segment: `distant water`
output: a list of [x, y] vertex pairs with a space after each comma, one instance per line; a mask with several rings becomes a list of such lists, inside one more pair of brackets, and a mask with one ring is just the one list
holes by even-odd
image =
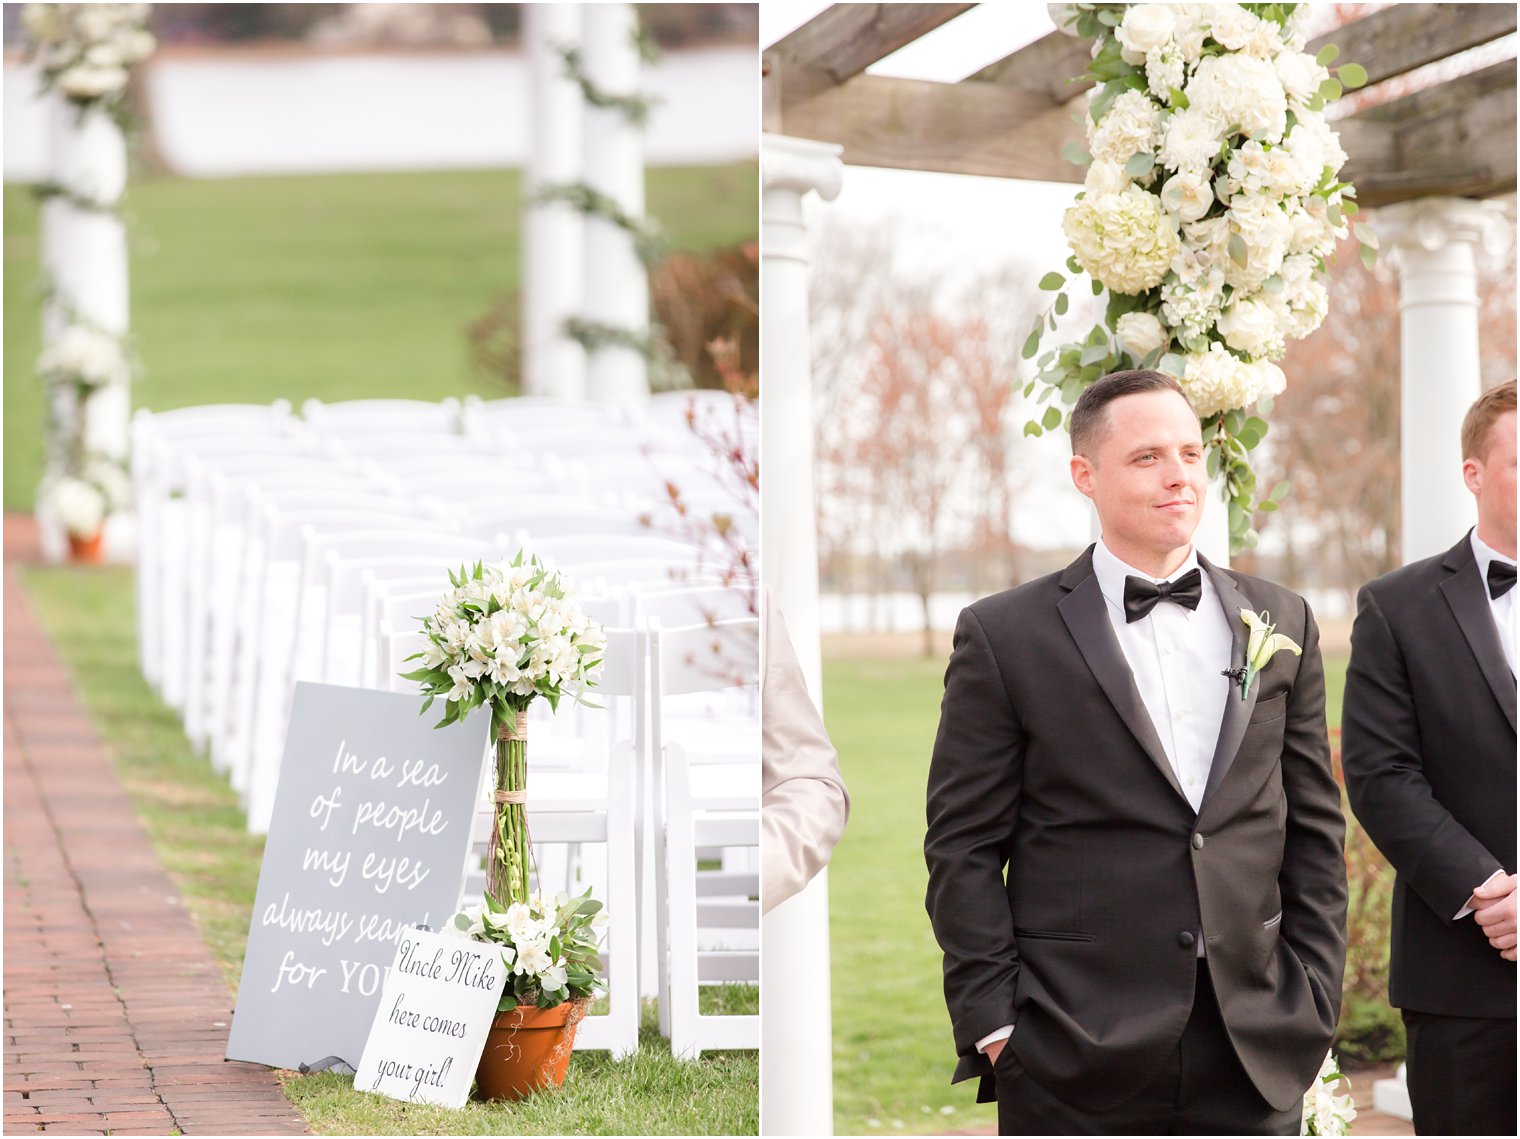
[[[188, 177], [215, 177], [252, 174], [507, 167], [521, 166], [529, 150], [531, 115], [526, 57], [516, 52], [329, 55], [165, 54], [150, 63], [147, 86], [156, 140], [170, 166]], [[755, 156], [760, 112], [756, 52], [739, 47], [672, 52], [645, 73], [644, 91], [659, 99], [646, 130], [646, 161], [652, 165], [702, 164], [741, 160]], [[36, 69], [7, 59], [4, 74], [4, 180], [36, 180], [44, 175], [48, 143], [41, 108], [34, 98]]]

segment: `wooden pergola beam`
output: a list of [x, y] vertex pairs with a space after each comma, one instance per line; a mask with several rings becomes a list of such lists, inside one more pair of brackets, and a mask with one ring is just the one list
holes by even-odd
[[873, 64], [976, 5], [969, 3], [941, 4], [888, 3], [884, 4], [851, 3], [835, 4], [776, 43], [764, 53], [774, 65], [803, 67], [829, 75], [836, 83], [846, 82]]
[[1353, 61], [1367, 68], [1369, 84], [1376, 84], [1515, 32], [1518, 23], [1515, 4], [1431, 4], [1399, 3], [1362, 17], [1310, 42], [1306, 50], [1314, 55], [1326, 44], [1334, 43], [1342, 53], [1331, 67]]

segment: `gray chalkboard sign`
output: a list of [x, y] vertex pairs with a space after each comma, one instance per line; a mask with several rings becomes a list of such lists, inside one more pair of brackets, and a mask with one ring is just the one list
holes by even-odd
[[440, 929], [455, 912], [484, 759], [489, 717], [478, 713], [463, 723], [435, 731], [438, 709], [419, 716], [419, 696], [301, 682], [297, 684], [269, 834], [266, 843], [226, 1057], [290, 1069], [335, 1055], [353, 1066], [358, 1064], [399, 939], [418, 923]]

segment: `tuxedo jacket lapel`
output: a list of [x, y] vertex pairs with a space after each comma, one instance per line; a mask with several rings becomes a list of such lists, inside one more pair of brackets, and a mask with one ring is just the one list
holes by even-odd
[[1176, 793], [1185, 800], [1180, 784], [1142, 700], [1111, 623], [1097, 577], [1093, 572], [1090, 549], [1064, 572], [1060, 585], [1069, 592], [1058, 604], [1058, 609], [1080, 652], [1100, 687], [1133, 735]]
[[1440, 584], [1440, 588], [1472, 652], [1487, 683], [1513, 729], [1516, 725], [1516, 684], [1503, 653], [1494, 624], [1485, 585], [1477, 571], [1477, 564], [1468, 535], [1448, 552], [1441, 565], [1452, 574]]
[[[1260, 689], [1259, 682], [1252, 686], [1245, 699], [1240, 699], [1233, 686], [1227, 698], [1218, 738], [1200, 808], [1200, 815], [1231, 766], [1246, 732]], [[1231, 631], [1232, 643], [1230, 667], [1236, 669], [1244, 668], [1247, 643], [1247, 628], [1240, 618], [1240, 610], [1255, 608], [1239, 590], [1234, 581], [1227, 573], [1211, 564], [1200, 554], [1198, 560], [1214, 585]]]

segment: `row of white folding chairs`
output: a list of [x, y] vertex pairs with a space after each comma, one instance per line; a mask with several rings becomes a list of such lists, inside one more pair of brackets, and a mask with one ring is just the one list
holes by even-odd
[[[181, 553], [196, 533], [194, 471], [197, 461], [245, 456], [255, 466], [259, 455], [281, 455], [282, 469], [328, 467], [330, 480], [362, 480], [393, 493], [436, 498], [433, 514], [490, 515], [503, 485], [518, 494], [582, 491], [594, 480], [585, 470], [573, 477], [550, 450], [542, 470], [532, 465], [521, 451], [513, 456], [496, 455], [488, 436], [465, 437], [440, 431], [358, 436], [338, 441], [324, 440], [293, 420], [284, 407], [238, 408], [191, 408], [156, 416], [141, 413], [135, 422], [134, 474], [142, 516], [142, 554], [139, 577], [140, 651], [145, 676], [164, 688], [164, 652], [169, 654], [166, 700], [180, 708], [183, 695], [178, 679], [185, 646], [173, 639], [165, 647], [160, 629], [178, 634], [178, 624], [164, 624], [160, 598], [181, 599], [197, 580]], [[594, 481], [600, 486], [616, 486], [629, 507], [640, 490], [650, 502], [644, 512], [652, 515], [668, 484], [686, 483], [687, 498], [715, 492], [711, 477], [696, 464], [657, 467], [646, 457], [609, 455], [601, 459]], [[491, 478], [481, 480], [481, 463], [490, 463]], [[390, 470], [378, 470], [378, 461], [385, 461]]]
[[[713, 737], [690, 733], [691, 721], [672, 712], [682, 699], [726, 692], [754, 699], [758, 672], [758, 621], [748, 616], [665, 629], [657, 617], [639, 617], [636, 629], [609, 628], [606, 668], [595, 695], [611, 717], [622, 702], [632, 706], [618, 718], [624, 733], [598, 770], [567, 770], [541, 758], [542, 736], [530, 728], [528, 809], [539, 885], [560, 892], [581, 892], [589, 883], [611, 916], [607, 950], [610, 997], [608, 1014], [585, 1021], [594, 1028], [576, 1046], [612, 1049], [618, 1056], [636, 1048], [640, 973], [652, 973], [661, 1026], [677, 1056], [694, 1059], [705, 1050], [759, 1047], [758, 1016], [701, 1013], [700, 987], [718, 983], [758, 984], [759, 873], [700, 870], [699, 860], [722, 850], [759, 851], [759, 716], [731, 718], [728, 725], [737, 748], [711, 748]], [[460, 905], [477, 900], [486, 883], [483, 863], [492, 829], [487, 770]], [[673, 601], [649, 595], [645, 608], [671, 608]], [[408, 632], [401, 648], [420, 648], [421, 636]], [[600, 858], [588, 863], [583, 853], [587, 844], [600, 847]]]

